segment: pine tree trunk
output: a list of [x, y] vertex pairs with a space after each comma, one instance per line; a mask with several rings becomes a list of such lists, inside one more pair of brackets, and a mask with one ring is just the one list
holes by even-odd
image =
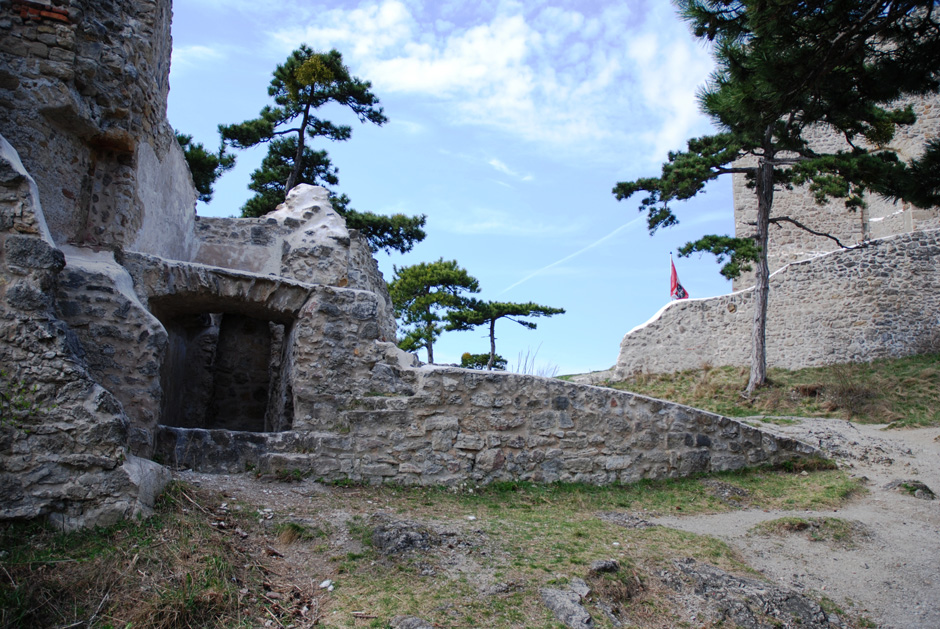
[[753, 320], [750, 375], [745, 393], [749, 395], [766, 383], [766, 322], [769, 291], [768, 240], [770, 212], [773, 202], [774, 190], [772, 154], [768, 149], [765, 142], [765, 156], [759, 161], [756, 185], [756, 192], [758, 199], [757, 231], [756, 240], [760, 250], [756, 268], [754, 295], [754, 316]]
[[490, 353], [488, 362], [486, 368], [487, 370], [491, 370], [493, 366], [495, 359], [495, 323], [496, 319], [492, 319], [490, 322], [490, 329], [489, 333], [490, 343]]
[[430, 332], [426, 340], [426, 348], [428, 356], [428, 364], [434, 364], [433, 348], [433, 344], [431, 339]]
[[285, 199], [290, 190], [297, 185], [301, 173], [303, 169], [303, 156], [305, 145], [305, 134], [309, 121], [309, 104], [304, 112], [298, 135], [297, 149], [295, 153], [293, 168], [285, 185]]

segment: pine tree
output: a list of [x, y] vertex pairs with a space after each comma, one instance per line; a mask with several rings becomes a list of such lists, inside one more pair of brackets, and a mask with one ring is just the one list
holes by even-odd
[[433, 344], [445, 329], [441, 324], [447, 312], [463, 307], [467, 300], [464, 294], [480, 292], [478, 281], [471, 276], [454, 261], [439, 260], [435, 262], [418, 264], [404, 267], [394, 267], [394, 278], [388, 285], [396, 316], [406, 328], [404, 337], [399, 343], [399, 347], [407, 351], [426, 349], [429, 363], [434, 363]]
[[[256, 193], [242, 208], [242, 217], [258, 217], [274, 210], [293, 187], [301, 183], [329, 187], [339, 184], [338, 172], [325, 150], [313, 150], [306, 143], [322, 136], [338, 142], [351, 138], [352, 128], [347, 125], [337, 125], [316, 116], [317, 109], [329, 103], [339, 104], [353, 112], [361, 122], [370, 122], [380, 126], [387, 121], [378, 99], [371, 91], [371, 83], [352, 76], [337, 50], [322, 54], [303, 45], [277, 67], [268, 90], [276, 105], [263, 107], [258, 117], [238, 124], [218, 126], [225, 144], [241, 149], [268, 143], [268, 152], [261, 165], [251, 176], [249, 188]], [[374, 251], [381, 249], [406, 252], [424, 238], [425, 217], [398, 214], [388, 217], [352, 209], [347, 196], [332, 193], [334, 209], [346, 218], [348, 227], [362, 231]]]
[[[755, 304], [750, 375], [747, 394], [766, 382], [765, 336], [769, 275], [767, 260], [768, 231], [771, 225], [787, 222], [814, 234], [834, 238], [788, 217], [773, 214], [774, 191], [779, 188], [806, 184], [819, 202], [841, 197], [849, 208], [864, 207], [866, 191], [893, 198], [901, 198], [923, 206], [937, 203], [937, 179], [922, 176], [938, 163], [940, 143], [931, 144], [922, 159], [906, 165], [888, 147], [898, 127], [916, 121], [911, 108], [893, 104], [903, 97], [933, 93], [940, 87], [940, 26], [937, 1], [853, 0], [816, 0], [796, 3], [783, 0], [675, 0], [681, 15], [691, 24], [694, 35], [711, 43], [717, 69], [699, 96], [701, 107], [721, 132], [689, 141], [687, 151], [670, 153], [659, 177], [618, 183], [613, 191], [619, 201], [645, 190], [640, 210], [647, 213], [649, 232], [678, 223], [670, 203], [693, 198], [712, 179], [736, 173], [744, 174], [757, 197], [759, 214], [751, 237], [706, 236], [679, 249], [684, 257], [696, 251], [712, 252], [723, 263], [722, 274], [732, 279], [756, 265]], [[830, 153], [815, 152], [806, 139], [806, 131], [821, 124], [846, 138], [849, 149]]]
[[219, 130], [224, 140], [237, 148], [246, 148], [287, 136], [294, 139], [291, 171], [285, 181], [285, 194], [299, 182], [301, 174], [306, 166], [306, 138], [326, 137], [335, 141], [349, 140], [352, 130], [348, 125], [336, 125], [315, 115], [317, 109], [331, 102], [348, 108], [362, 121], [382, 125], [387, 121], [378, 99], [371, 91], [371, 83], [352, 76], [343, 62], [341, 53], [335, 50], [324, 53], [315, 52], [304, 44], [293, 52], [285, 62], [276, 68], [268, 92], [276, 106], [265, 106], [257, 118], [233, 125], [220, 125]]
[[492, 369], [497, 356], [496, 347], [495, 324], [499, 319], [504, 318], [517, 323], [528, 329], [536, 329], [537, 324], [517, 317], [532, 317], [551, 316], [565, 313], [565, 309], [544, 306], [531, 302], [521, 304], [508, 302], [491, 302], [474, 299], [469, 299], [462, 308], [447, 313], [446, 317], [448, 321], [446, 329], [461, 331], [469, 330], [482, 325], [488, 325], [489, 331], [490, 351], [486, 369]]

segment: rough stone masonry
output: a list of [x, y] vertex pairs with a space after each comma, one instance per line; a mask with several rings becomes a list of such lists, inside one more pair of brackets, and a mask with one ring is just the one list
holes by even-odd
[[165, 117], [170, 44], [171, 0], [3, 0], [0, 4], [0, 438], [0, 518], [48, 517], [64, 529], [106, 523], [149, 510], [168, 475], [164, 465], [239, 472], [251, 465], [266, 469], [307, 469], [326, 479], [433, 484], [504, 479], [609, 483], [777, 463], [814, 454], [813, 448], [713, 414], [632, 394], [534, 377], [422, 365], [395, 347], [395, 322], [386, 286], [365, 240], [331, 209], [325, 189], [300, 185], [277, 211], [259, 219], [197, 218], [193, 182]]

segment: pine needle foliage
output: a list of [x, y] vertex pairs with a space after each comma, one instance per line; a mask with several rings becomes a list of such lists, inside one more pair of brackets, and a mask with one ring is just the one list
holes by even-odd
[[[922, 158], [904, 163], [889, 146], [898, 128], [916, 122], [911, 107], [896, 104], [905, 97], [936, 93], [940, 87], [940, 6], [936, 0], [816, 0], [796, 3], [783, 0], [675, 0], [679, 13], [711, 50], [717, 67], [699, 96], [700, 106], [720, 131], [714, 135], [689, 140], [687, 150], [670, 153], [660, 176], [618, 183], [612, 191], [619, 201], [644, 191], [639, 210], [646, 213], [650, 232], [679, 223], [672, 204], [698, 195], [708, 182], [725, 175], [743, 174], [758, 199], [758, 214], [753, 234], [735, 237], [711, 235], [685, 245], [679, 252], [685, 257], [696, 251], [716, 254], [724, 276], [734, 278], [756, 266], [755, 309], [748, 395], [766, 382], [765, 330], [769, 271], [767, 263], [769, 226], [785, 222], [842, 245], [835, 237], [773, 212], [775, 191], [806, 184], [819, 203], [841, 198], [849, 210], [864, 207], [866, 193], [904, 200], [923, 207], [940, 204], [936, 167], [940, 162], [940, 141], [927, 144]], [[808, 130], [822, 126], [846, 139], [846, 149], [820, 153], [810, 145]]]
[[429, 363], [434, 363], [433, 344], [445, 329], [443, 323], [448, 312], [458, 310], [466, 306], [468, 293], [479, 293], [479, 282], [457, 264], [456, 260], [446, 261], [442, 258], [435, 262], [400, 267], [394, 266], [394, 278], [388, 285], [396, 316], [404, 327], [404, 336], [399, 343], [399, 348], [414, 352], [426, 349]]
[[[325, 150], [313, 150], [306, 143], [321, 138], [344, 142], [352, 136], [352, 126], [339, 125], [315, 115], [319, 108], [331, 103], [348, 109], [361, 121], [381, 126], [387, 119], [377, 97], [371, 92], [371, 83], [351, 75], [339, 51], [318, 52], [302, 44], [274, 72], [268, 91], [275, 104], [264, 107], [256, 118], [235, 124], [218, 126], [224, 145], [242, 149], [266, 143], [269, 151], [260, 166], [252, 175], [248, 188], [256, 193], [242, 208], [242, 217], [258, 217], [275, 210], [294, 186], [303, 183], [328, 187], [339, 185], [338, 171]], [[386, 216], [357, 211], [350, 207], [348, 196], [331, 193], [334, 209], [346, 219], [348, 227], [362, 231], [374, 252], [380, 250], [406, 252], [425, 237], [425, 216], [408, 216], [401, 214]]]

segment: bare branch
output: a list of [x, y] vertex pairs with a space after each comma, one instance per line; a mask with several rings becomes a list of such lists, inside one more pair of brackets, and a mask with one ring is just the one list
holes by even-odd
[[814, 235], [827, 238], [835, 242], [841, 249], [851, 249], [858, 248], [863, 245], [848, 246], [844, 244], [836, 237], [828, 233], [816, 231], [796, 220], [789, 217], [777, 217], [769, 219], [769, 224], [777, 224], [785, 222], [790, 223], [797, 227]]

